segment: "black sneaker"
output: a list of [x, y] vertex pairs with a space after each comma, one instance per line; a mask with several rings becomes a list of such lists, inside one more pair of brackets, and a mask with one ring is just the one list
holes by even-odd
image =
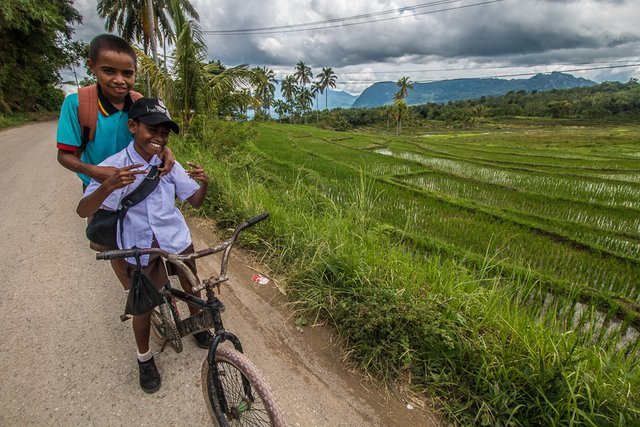
[[206, 330], [193, 334], [194, 338], [198, 347], [205, 349], [209, 348], [213, 342], [214, 336], [210, 331]]
[[159, 390], [161, 383], [161, 379], [158, 371], [155, 364], [153, 356], [152, 358], [145, 362], [141, 362], [138, 360], [139, 371], [140, 381], [140, 385], [143, 391], [147, 393], [153, 393]]

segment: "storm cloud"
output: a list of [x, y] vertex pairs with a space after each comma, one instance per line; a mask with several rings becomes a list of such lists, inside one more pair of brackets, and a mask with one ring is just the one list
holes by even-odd
[[[302, 59], [317, 74], [322, 67], [334, 67], [341, 88], [357, 94], [373, 81], [394, 80], [406, 75], [416, 82], [466, 77], [480, 77], [571, 70], [574, 75], [599, 81], [628, 79], [640, 75], [640, 67], [627, 65], [640, 63], [640, 2], [632, 0], [508, 0], [489, 2], [485, 0], [435, 1], [424, 3], [377, 0], [352, 0], [346, 3], [323, 0], [215, 0], [191, 0], [200, 15], [200, 26], [205, 33], [210, 59], [218, 59], [228, 65], [245, 64], [270, 67], [276, 71], [279, 79], [292, 72], [295, 64]], [[102, 22], [95, 14], [95, 0], [79, 0], [74, 5], [84, 17], [85, 24], [76, 30], [77, 37], [87, 41], [96, 34], [105, 31]], [[260, 34], [220, 35], [212, 32], [284, 27], [278, 30], [262, 30]], [[303, 31], [293, 25], [318, 22], [335, 20], [327, 24], [314, 24], [315, 30]], [[403, 12], [378, 13], [406, 8]], [[359, 19], [343, 19], [361, 15], [366, 15]]]

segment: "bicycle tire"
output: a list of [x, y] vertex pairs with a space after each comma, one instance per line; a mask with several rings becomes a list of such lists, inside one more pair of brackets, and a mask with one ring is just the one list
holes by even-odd
[[159, 345], [164, 345], [165, 341], [177, 353], [182, 352], [183, 348], [181, 337], [176, 324], [168, 302], [165, 301], [164, 303], [154, 308], [151, 315], [151, 328], [152, 334]]
[[[203, 362], [202, 371], [202, 389], [205, 402], [214, 425], [218, 427], [243, 426], [266, 426], [285, 427], [285, 422], [274, 395], [266, 381], [254, 365], [244, 354], [227, 347], [219, 346], [216, 351], [215, 360], [222, 388], [229, 407], [228, 413], [223, 413], [216, 392], [213, 379], [213, 373], [210, 369], [207, 357]], [[249, 401], [245, 395], [242, 380], [242, 375], [249, 381], [254, 401]]]

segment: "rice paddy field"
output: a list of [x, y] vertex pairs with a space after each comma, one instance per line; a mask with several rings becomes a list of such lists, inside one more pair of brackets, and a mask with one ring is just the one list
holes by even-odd
[[637, 425], [640, 417], [638, 357], [640, 318], [640, 127], [630, 125], [509, 127], [489, 132], [473, 131], [403, 136], [374, 133], [339, 133], [305, 126], [266, 124], [258, 126], [257, 136], [234, 166], [206, 158], [206, 145], [181, 147], [177, 151], [200, 156], [216, 178], [217, 203], [210, 212], [233, 211], [240, 217], [264, 209], [272, 212], [271, 224], [256, 237], [270, 247], [269, 260], [286, 277], [286, 293], [299, 304], [301, 317], [331, 323], [343, 338], [349, 355], [361, 368], [384, 379], [401, 380], [437, 399], [447, 419], [458, 425]]

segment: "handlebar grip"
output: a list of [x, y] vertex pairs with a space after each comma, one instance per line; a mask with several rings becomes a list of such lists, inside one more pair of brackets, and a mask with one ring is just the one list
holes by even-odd
[[123, 258], [135, 257], [136, 251], [140, 254], [139, 249], [130, 249], [126, 250], [113, 250], [101, 252], [96, 254], [96, 260], [109, 260]]
[[264, 220], [269, 217], [270, 213], [269, 212], [265, 212], [261, 214], [260, 214], [257, 216], [248, 220], [247, 223], [247, 227], [253, 226], [254, 225]]

